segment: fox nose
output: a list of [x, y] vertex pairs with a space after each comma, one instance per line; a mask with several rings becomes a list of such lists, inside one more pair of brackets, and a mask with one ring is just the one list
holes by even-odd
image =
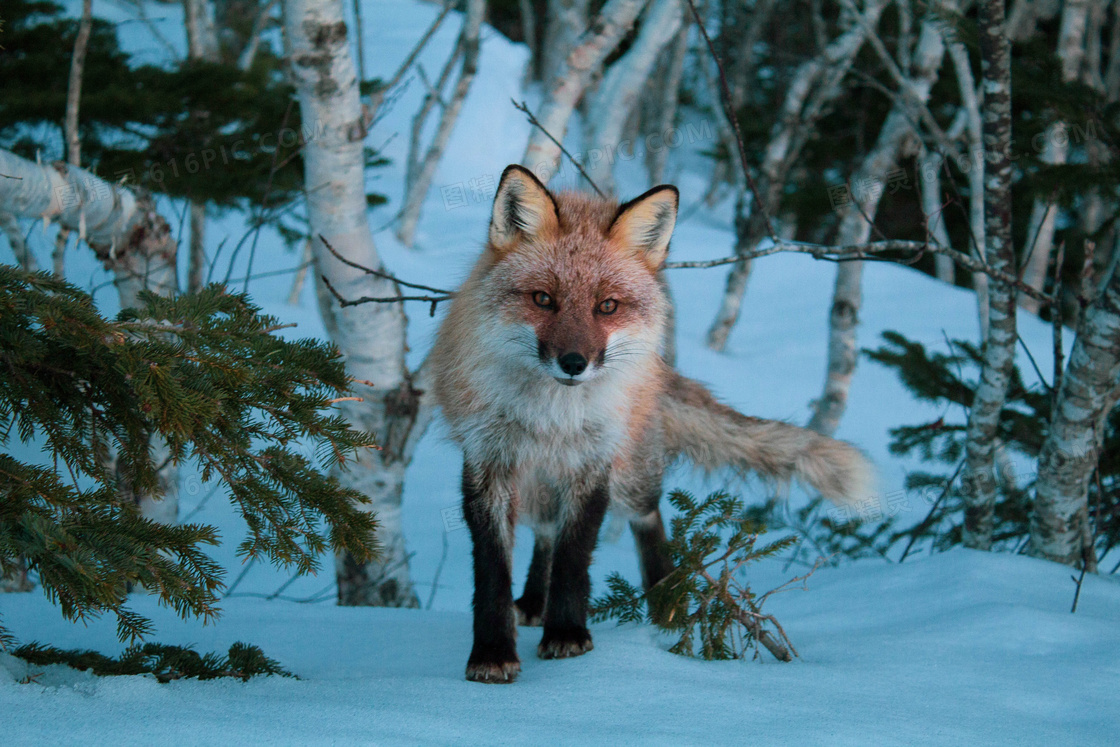
[[576, 376], [582, 373], [586, 368], [588, 363], [587, 359], [577, 352], [570, 352], [560, 356], [557, 362], [563, 372], [570, 376]]

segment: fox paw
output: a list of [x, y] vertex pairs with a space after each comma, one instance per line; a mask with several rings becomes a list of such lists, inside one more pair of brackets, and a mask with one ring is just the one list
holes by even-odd
[[522, 666], [518, 660], [509, 662], [487, 662], [469, 663], [466, 670], [466, 680], [488, 684], [511, 684], [516, 680]]
[[539, 627], [542, 625], [543, 613], [542, 605], [528, 603], [522, 598], [515, 601], [515, 608], [517, 619], [517, 625], [522, 626]]
[[585, 628], [570, 628], [562, 630], [554, 631], [545, 630], [542, 640], [538, 647], [538, 656], [543, 659], [558, 659], [579, 656], [593, 649], [593, 643], [589, 631]]

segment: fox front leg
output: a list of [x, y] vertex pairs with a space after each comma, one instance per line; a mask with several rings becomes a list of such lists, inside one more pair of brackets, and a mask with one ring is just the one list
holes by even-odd
[[512, 482], [508, 475], [502, 477], [487, 469], [464, 465], [462, 485], [464, 517], [472, 537], [474, 574], [473, 623], [473, 645], [466, 669], [466, 679], [486, 683], [511, 683], [516, 679], [521, 667], [516, 648], [516, 632], [511, 584], [511, 559], [515, 519]]
[[603, 475], [602, 479], [595, 480], [582, 496], [572, 496], [578, 500], [578, 506], [570, 512], [570, 518], [561, 528], [555, 541], [543, 626], [543, 636], [538, 648], [538, 655], [544, 659], [566, 658], [583, 654], [592, 649], [593, 645], [587, 625], [587, 616], [590, 592], [589, 568], [601, 524], [607, 508], [609, 497], [607, 477]]

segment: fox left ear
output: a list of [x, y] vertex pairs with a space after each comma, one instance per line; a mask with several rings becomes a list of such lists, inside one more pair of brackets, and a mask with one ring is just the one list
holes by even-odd
[[489, 232], [490, 244], [499, 255], [503, 254], [520, 239], [546, 239], [556, 234], [560, 228], [557, 206], [550, 192], [528, 169], [515, 164], [507, 167], [502, 174], [495, 198]]
[[679, 193], [676, 187], [663, 184], [620, 206], [610, 230], [610, 238], [638, 251], [651, 269], [658, 270], [666, 259], [669, 244], [675, 225], [679, 202]]

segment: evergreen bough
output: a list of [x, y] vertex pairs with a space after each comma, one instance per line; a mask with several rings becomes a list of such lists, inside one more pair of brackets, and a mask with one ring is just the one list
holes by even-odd
[[[220, 542], [216, 528], [203, 524], [163, 525], [140, 516], [135, 496], [159, 496], [159, 468], [151, 456], [150, 440], [163, 439], [173, 462], [194, 462], [204, 480], [221, 479], [249, 529], [237, 552], [243, 559], [262, 557], [302, 574], [317, 570], [319, 556], [331, 547], [368, 560], [375, 554], [375, 518], [357, 505], [368, 499], [321, 472], [308, 454], [309, 447], [322, 467], [344, 462], [375, 442], [371, 434], [354, 431], [330, 406], [349, 392], [350, 382], [336, 347], [311, 339], [288, 341], [275, 334], [282, 327], [248, 300], [213, 284], [197, 294], [172, 298], [143, 294], [140, 308], [123, 310], [114, 321], [101, 317], [88, 294], [53, 276], [0, 266], [0, 448], [12, 439], [41, 442], [47, 459], [32, 465], [0, 451], [0, 575], [13, 572], [19, 563], [36, 572], [43, 590], [69, 620], [114, 612], [120, 640], [135, 640], [151, 632], [151, 622], [126, 607], [128, 588], [141, 585], [182, 616], [214, 617], [224, 571], [202, 548]], [[0, 643], [12, 643], [0, 625]]]
[[246, 681], [254, 676], [265, 675], [296, 677], [274, 660], [266, 656], [259, 647], [237, 641], [231, 646], [226, 657], [212, 653], [200, 654], [189, 647], [151, 643], [129, 647], [117, 657], [110, 657], [92, 650], [65, 650], [33, 643], [22, 646], [14, 651], [13, 655], [37, 666], [62, 664], [81, 671], [89, 671], [98, 676], [114, 676], [151, 674], [160, 684], [186, 678], [205, 680], [220, 678], [234, 678]]
[[763, 603], [775, 590], [759, 596], [741, 578], [742, 567], [782, 552], [798, 541], [792, 535], [767, 544], [758, 544], [764, 528], [745, 517], [743, 501], [719, 491], [698, 502], [687, 492], [678, 490], [671, 493], [668, 500], [679, 513], [672, 521], [668, 549], [676, 569], [645, 593], [616, 573], [607, 578], [608, 593], [592, 602], [592, 620], [616, 619], [620, 623], [648, 622], [679, 639], [669, 650], [679, 655], [714, 660], [738, 659], [759, 643], [780, 660], [789, 661], [797, 653], [776, 619], [760, 610]]

